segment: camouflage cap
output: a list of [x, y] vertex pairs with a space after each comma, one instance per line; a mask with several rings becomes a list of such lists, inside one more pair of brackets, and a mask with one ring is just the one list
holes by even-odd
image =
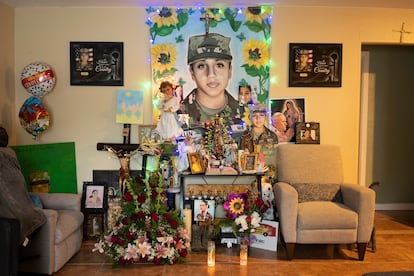
[[211, 58], [227, 60], [231, 61], [232, 57], [229, 46], [230, 42], [230, 37], [226, 37], [222, 35], [215, 33], [211, 33], [207, 36], [203, 35], [199, 35], [190, 37], [189, 41], [188, 52], [188, 65], [198, 60], [202, 59]]
[[253, 104], [249, 105], [250, 113], [248, 114], [252, 114], [251, 115], [255, 113], [267, 113], [268, 109], [266, 104], [263, 104], [259, 103], [257, 104]]

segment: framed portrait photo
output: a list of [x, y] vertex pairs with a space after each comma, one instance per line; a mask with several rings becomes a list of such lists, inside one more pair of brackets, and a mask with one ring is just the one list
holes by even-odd
[[215, 200], [199, 199], [195, 199], [194, 202], [194, 219], [193, 217], [194, 222], [212, 222], [214, 221], [215, 209]]
[[298, 123], [296, 127], [296, 143], [299, 144], [320, 144], [320, 130], [319, 123], [317, 122], [301, 122], [303, 123]]
[[81, 207], [84, 213], [104, 213], [107, 209], [107, 184], [97, 184], [93, 182], [84, 182], [83, 187]]
[[258, 156], [256, 153], [244, 153], [241, 158], [242, 166], [242, 170], [243, 172], [256, 171], [257, 166]]
[[188, 153], [187, 156], [189, 161], [190, 169], [192, 174], [200, 174], [204, 173], [205, 169], [204, 167], [203, 160], [202, 156], [200, 152], [195, 152], [193, 153]]
[[124, 80], [124, 63], [123, 42], [70, 42], [70, 79], [71, 85], [111, 86], [123, 86]]
[[156, 140], [156, 136], [153, 131], [154, 131], [157, 126], [152, 124], [150, 125], [138, 125], [138, 143], [141, 144], [144, 136], [145, 137], [155, 140], [154, 139]]
[[289, 87], [341, 87], [342, 59], [342, 44], [316, 44], [294, 43], [289, 43]]

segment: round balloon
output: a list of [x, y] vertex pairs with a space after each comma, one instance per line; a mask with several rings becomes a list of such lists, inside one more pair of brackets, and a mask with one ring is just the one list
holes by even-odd
[[24, 88], [30, 93], [34, 96], [41, 98], [49, 92], [53, 90], [56, 81], [55, 74], [51, 67], [44, 63], [36, 62], [35, 63], [31, 63], [24, 68], [21, 74], [21, 82]]
[[33, 135], [33, 139], [36, 139], [39, 134], [48, 129], [49, 125], [49, 114], [39, 98], [32, 96], [25, 101], [20, 109], [19, 116], [21, 126], [29, 133]]

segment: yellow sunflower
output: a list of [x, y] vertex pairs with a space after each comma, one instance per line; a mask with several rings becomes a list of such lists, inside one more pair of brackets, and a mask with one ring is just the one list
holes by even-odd
[[269, 49], [267, 43], [261, 41], [250, 39], [248, 42], [244, 43], [243, 52], [243, 56], [246, 63], [250, 66], [254, 66], [258, 68], [260, 68], [260, 66], [267, 66], [269, 61]]
[[158, 44], [151, 47], [152, 66], [154, 70], [160, 70], [158, 71], [162, 72], [165, 70], [169, 70], [175, 65], [177, 53], [176, 46], [171, 46], [170, 42], [165, 44]]
[[272, 13], [272, 8], [268, 6], [259, 6], [255, 7], [250, 7], [244, 10], [245, 18], [246, 16], [246, 21], [255, 22], [255, 21], [259, 23], [260, 24], [262, 24], [264, 20], [268, 18]]
[[176, 9], [164, 7], [156, 12], [155, 12], [150, 15], [151, 19], [151, 20], [155, 25], [155, 22], [158, 26], [159, 29], [163, 26], [175, 26], [178, 22], [177, 14], [175, 10]]
[[233, 199], [232, 199], [229, 204], [229, 208], [231, 212], [238, 215], [242, 213], [244, 210], [244, 203], [242, 198], [238, 197], [237, 197]]

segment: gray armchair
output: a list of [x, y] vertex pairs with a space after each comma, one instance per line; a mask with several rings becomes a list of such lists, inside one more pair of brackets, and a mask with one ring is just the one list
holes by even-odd
[[283, 144], [278, 146], [278, 161], [277, 165], [278, 175], [278, 181], [274, 186], [275, 199], [280, 221], [280, 231], [287, 248], [287, 259], [291, 260], [294, 255], [295, 244], [351, 244], [356, 243], [358, 248], [358, 259], [363, 260], [365, 255], [366, 247], [370, 239], [374, 221], [375, 205], [375, 194], [373, 190], [356, 184], [343, 184], [342, 160], [339, 147], [328, 145]]
[[81, 205], [81, 194], [56, 193], [54, 194], [44, 193], [36, 193], [40, 198], [44, 207], [42, 210], [47, 218], [46, 223], [29, 236], [28, 246], [20, 248], [19, 271], [36, 273], [41, 274], [52, 274], [62, 268], [80, 249], [83, 237], [82, 230], [83, 220], [84, 216], [80, 209]]

